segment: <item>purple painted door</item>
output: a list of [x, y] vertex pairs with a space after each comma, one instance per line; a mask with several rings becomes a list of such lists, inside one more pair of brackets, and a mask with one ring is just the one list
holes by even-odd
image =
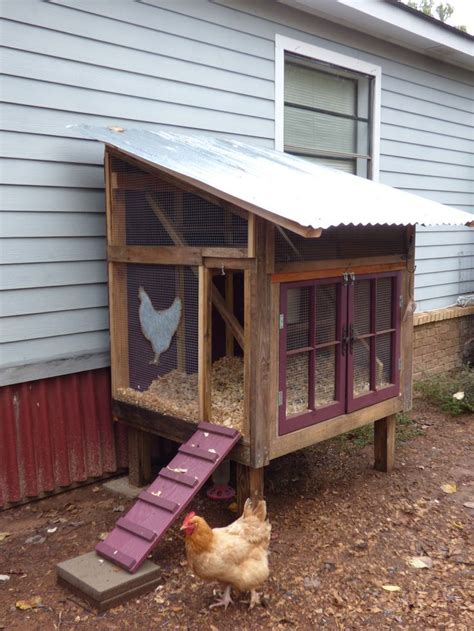
[[399, 391], [399, 369], [398, 365], [400, 328], [399, 306], [400, 276], [398, 272], [370, 275], [362, 275], [354, 279], [332, 278], [281, 284], [279, 398], [279, 434], [285, 434], [398, 395]]

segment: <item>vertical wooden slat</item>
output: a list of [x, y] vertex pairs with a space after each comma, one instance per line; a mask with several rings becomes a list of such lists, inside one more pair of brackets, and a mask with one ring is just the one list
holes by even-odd
[[395, 442], [396, 416], [397, 415], [393, 414], [375, 422], [374, 425], [374, 468], [379, 471], [388, 472], [392, 471], [394, 467], [395, 455]]
[[413, 389], [412, 385], [413, 373], [413, 345], [414, 331], [413, 327], [414, 305], [415, 249], [416, 233], [415, 226], [408, 226], [406, 230], [407, 250], [407, 265], [402, 274], [402, 294], [403, 300], [400, 331], [401, 335], [400, 349], [401, 367], [400, 383], [403, 400], [403, 409], [406, 411], [411, 409]]
[[[111, 354], [112, 392], [114, 397], [118, 388], [128, 388], [129, 380], [128, 351], [128, 306], [127, 283], [127, 268], [125, 264], [108, 262], [109, 290], [109, 306]], [[126, 245], [126, 206], [125, 191], [112, 189], [111, 159], [107, 151], [105, 157], [105, 180], [107, 229], [108, 245]]]
[[266, 272], [272, 274], [275, 270], [275, 225], [269, 222], [267, 223], [266, 232], [265, 259]]
[[199, 304], [198, 327], [198, 379], [199, 401], [199, 413], [200, 421], [211, 421], [211, 390], [212, 350], [211, 346], [212, 340], [212, 305], [211, 298], [212, 280], [211, 271], [203, 266], [199, 266]]
[[152, 477], [151, 461], [152, 451], [152, 439], [151, 434], [129, 427], [128, 432], [129, 473], [129, 480], [131, 485], [138, 487], [143, 486], [151, 481]]
[[246, 499], [250, 498], [252, 501], [263, 499], [264, 491], [264, 468], [253, 468], [237, 463], [236, 473], [237, 483], [237, 506], [238, 514], [242, 513]]
[[[232, 270], [226, 271], [225, 284], [225, 299], [227, 308], [230, 313], [234, 313], [234, 275]], [[225, 336], [226, 356], [230, 357], [234, 355], [234, 337], [231, 329], [227, 322], [225, 328]]]
[[271, 281], [265, 270], [265, 220], [255, 217], [253, 221], [253, 243], [249, 242], [249, 251], [253, 250], [256, 261], [255, 270], [246, 270], [244, 274], [245, 294], [244, 298], [245, 316], [244, 388], [245, 392], [245, 419], [247, 420], [251, 446], [251, 454], [250, 458], [252, 466], [261, 467], [269, 463], [268, 425], [273, 417], [270, 411], [272, 406], [269, 400], [271, 330], [269, 324], [272, 318]]
[[[178, 264], [175, 271], [176, 281], [176, 295], [181, 299], [181, 309], [182, 309], [180, 322], [176, 333], [177, 349], [177, 369], [185, 373], [186, 367], [186, 346], [185, 323], [185, 310], [184, 287], [184, 266]], [[183, 192], [179, 191], [174, 194], [174, 202], [175, 220], [181, 233], [183, 229]]]

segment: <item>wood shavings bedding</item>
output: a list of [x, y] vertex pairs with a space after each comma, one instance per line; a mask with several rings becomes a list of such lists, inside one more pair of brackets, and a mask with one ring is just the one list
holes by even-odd
[[[196, 373], [189, 375], [178, 370], [174, 370], [153, 381], [148, 390], [142, 392], [131, 388], [120, 388], [117, 392], [118, 399], [168, 415], [194, 422], [199, 422], [198, 395], [198, 377]], [[211, 390], [212, 414], [211, 422], [243, 431], [244, 388], [243, 377], [243, 359], [239, 357], [225, 357], [216, 361], [212, 367], [212, 386]]]

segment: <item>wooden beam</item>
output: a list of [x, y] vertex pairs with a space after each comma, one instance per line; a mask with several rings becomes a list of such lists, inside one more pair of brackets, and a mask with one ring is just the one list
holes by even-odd
[[[196, 432], [196, 423], [160, 413], [145, 407], [138, 406], [124, 401], [113, 399], [112, 404], [112, 413], [115, 421], [122, 421], [128, 425], [145, 432], [179, 443], [184, 443]], [[248, 439], [244, 437], [239, 442], [230, 454], [230, 458], [235, 461], [245, 464], [250, 464], [250, 449]]]
[[390, 472], [393, 470], [395, 461], [395, 447], [396, 415], [393, 414], [379, 420], [374, 423], [374, 468], [379, 471]]
[[184, 265], [197, 266], [202, 264], [202, 256], [200, 248], [180, 246], [125, 246], [109, 245], [107, 251], [108, 261], [114, 262], [152, 264], [161, 264]]
[[199, 420], [208, 422], [212, 421], [211, 408], [211, 389], [212, 367], [212, 322], [211, 291], [212, 279], [209, 270], [200, 265], [199, 270], [198, 330], [198, 381], [199, 403]]
[[[181, 302], [181, 318], [176, 332], [177, 350], [177, 369], [182, 372], [186, 372], [186, 325], [185, 327], [186, 318], [185, 283], [184, 277], [185, 267], [181, 264], [175, 266], [176, 294]], [[174, 215], [180, 231], [183, 225], [183, 191], [176, 191], [173, 197], [174, 203]]]
[[351, 413], [340, 416], [282, 436], [278, 436], [276, 425], [270, 445], [270, 459], [276, 458], [322, 441], [329, 439], [367, 424], [372, 423], [387, 416], [400, 412], [403, 408], [402, 396], [399, 396]]
[[[216, 247], [201, 247], [201, 252], [203, 257], [210, 257], [236, 259], [245, 259], [249, 258], [248, 252], [247, 248]], [[245, 261], [241, 262], [244, 263]]]
[[159, 175], [142, 172], [143, 173], [112, 172], [111, 177], [111, 183], [112, 189], [146, 191], [157, 193], [179, 192], [181, 190], [168, 182], [160, 180]]
[[129, 472], [129, 481], [132, 486], [141, 487], [151, 482], [152, 478], [151, 464], [152, 450], [152, 438], [150, 434], [131, 427], [128, 428], [128, 450]]
[[355, 268], [365, 267], [371, 265], [379, 265], [395, 263], [401, 264], [405, 264], [405, 254], [394, 255], [367, 257], [347, 259], [333, 259], [298, 261], [285, 263], [279, 262], [275, 262], [275, 273], [307, 272], [344, 268], [344, 271], [354, 271]]
[[274, 273], [275, 269], [275, 225], [268, 222], [266, 230], [265, 260], [266, 272], [270, 274]]
[[270, 277], [265, 272], [265, 221], [256, 216], [254, 228], [254, 246], [256, 258], [256, 268], [253, 272], [248, 270], [244, 272], [245, 345], [244, 358], [244, 400], [245, 420], [251, 441], [251, 460], [254, 467], [259, 468], [269, 463], [268, 428], [269, 424], [274, 418], [271, 412], [272, 408], [269, 400], [270, 386], [270, 358], [272, 310]]
[[236, 471], [237, 493], [237, 511], [239, 515], [242, 513], [244, 507], [245, 501], [249, 498], [253, 501], [264, 499], [264, 468], [254, 468], [243, 465], [237, 464]]
[[[349, 269], [345, 267], [339, 266], [331, 269], [300, 272], [280, 272], [272, 275], [272, 282], [277, 283], [319, 279], [320, 278], [329, 278], [342, 276]], [[401, 270], [405, 268], [405, 263], [387, 263], [383, 264], [371, 264], [360, 266], [350, 268], [350, 271], [356, 274], [361, 274]]]
[[255, 268], [255, 260], [250, 258], [245, 259], [225, 258], [210, 258], [204, 257], [203, 262], [204, 266], [216, 270], [222, 270], [223, 267], [225, 271], [228, 269], [233, 270], [249, 270]]

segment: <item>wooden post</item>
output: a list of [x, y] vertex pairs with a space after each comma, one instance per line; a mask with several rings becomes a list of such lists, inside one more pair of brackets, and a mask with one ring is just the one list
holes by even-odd
[[401, 366], [400, 384], [403, 403], [403, 408], [406, 412], [412, 408], [412, 397], [413, 357], [413, 345], [414, 331], [413, 324], [415, 303], [414, 302], [415, 250], [415, 245], [416, 235], [415, 226], [408, 226], [406, 230], [407, 254], [406, 268], [403, 273], [402, 278], [402, 299], [400, 352]]
[[390, 472], [394, 469], [395, 449], [396, 414], [393, 414], [375, 422], [374, 425], [374, 468], [379, 471]]
[[244, 388], [245, 392], [244, 405], [244, 430], [250, 438], [251, 459], [250, 464], [257, 469], [269, 463], [269, 426], [275, 419], [275, 402], [270, 400], [270, 386], [272, 378], [270, 374], [270, 359], [272, 311], [271, 290], [271, 279], [265, 269], [265, 227], [266, 221], [254, 216], [251, 225], [249, 223], [249, 254], [252, 250], [256, 260], [255, 270], [244, 270], [244, 307], [245, 311], [244, 322]]
[[236, 467], [237, 497], [238, 514], [242, 513], [245, 502], [247, 498], [251, 498], [253, 500], [263, 499], [264, 493], [264, 468], [253, 468], [237, 463]]
[[[127, 264], [115, 263], [108, 261], [108, 282], [110, 325], [111, 355], [111, 367], [112, 397], [116, 396], [117, 388], [127, 388], [129, 384], [128, 335], [128, 306], [127, 283]], [[106, 200], [107, 234], [108, 245], [126, 245], [126, 207], [125, 192], [121, 190], [112, 188], [113, 180], [111, 168], [111, 159], [107, 151], [105, 157], [105, 182]]]
[[[233, 271], [227, 270], [225, 280], [225, 300], [228, 311], [233, 314], [234, 308], [234, 278]], [[225, 328], [226, 352], [226, 356], [230, 357], [234, 355], [234, 338], [231, 327], [226, 323]]]
[[[184, 296], [184, 265], [177, 265], [175, 270], [176, 284], [176, 295], [180, 298], [182, 307], [181, 319], [176, 332], [177, 350], [177, 369], [182, 372], [186, 372], [186, 351], [185, 328], [185, 322], [186, 306]], [[175, 220], [181, 232], [183, 228], [183, 192], [176, 192], [174, 195], [174, 200]]]
[[211, 422], [211, 382], [212, 360], [212, 313], [211, 290], [212, 280], [211, 271], [203, 266], [199, 266], [199, 273], [198, 336], [198, 371], [199, 421]]
[[143, 486], [151, 482], [152, 477], [151, 462], [152, 438], [150, 434], [130, 427], [128, 430], [128, 450], [129, 472], [129, 481], [131, 485], [139, 487]]

